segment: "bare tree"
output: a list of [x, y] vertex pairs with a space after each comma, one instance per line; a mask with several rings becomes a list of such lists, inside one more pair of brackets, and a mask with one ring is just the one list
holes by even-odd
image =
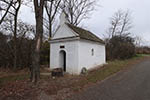
[[94, 9], [95, 3], [96, 5], [96, 0], [64, 0], [63, 5], [62, 3], [60, 7], [68, 14], [68, 18], [71, 24], [75, 25], [75, 26], [79, 25], [80, 22], [89, 17], [89, 15]]
[[17, 27], [18, 15], [21, 5], [21, 0], [17, 0], [13, 6], [12, 6], [14, 9], [14, 33], [13, 31], [14, 37], [14, 69], [16, 69], [17, 63], [17, 40], [16, 42], [17, 38]]
[[124, 12], [122, 19], [122, 23], [121, 28], [119, 32], [120, 37], [122, 35], [128, 35], [131, 33], [129, 31], [132, 27], [132, 23], [131, 14], [129, 10], [128, 10]]
[[[51, 39], [53, 30], [54, 30], [53, 26], [54, 26], [55, 19], [58, 13], [58, 11], [60, 8], [59, 7], [62, 0], [48, 0], [50, 1], [45, 1], [45, 7], [48, 18], [48, 22], [47, 20], [48, 24], [48, 28], [46, 24], [46, 27], [48, 29], [49, 35], [49, 39]], [[50, 46], [49, 47], [50, 49]]]
[[[32, 61], [31, 80], [36, 83], [40, 76], [40, 68], [39, 70], [40, 66], [39, 62], [40, 60], [40, 51], [41, 45], [43, 34], [43, 14], [44, 0], [33, 0], [34, 4], [35, 15], [36, 21], [36, 31], [35, 38], [34, 49], [32, 57]], [[21, 5], [23, 1], [24, 0], [14, 0], [12, 4], [11, 3], [11, 8], [9, 12], [14, 18], [14, 21], [11, 21], [12, 25], [13, 23], [13, 27], [11, 27], [11, 28], [13, 32], [14, 48], [14, 68], [16, 68], [17, 50], [17, 45], [16, 47], [17, 43], [16, 45], [17, 41], [17, 29], [18, 13], [20, 9]]]
[[110, 25], [111, 25], [108, 31], [108, 33], [110, 36], [108, 37], [112, 37], [118, 33], [116, 32], [120, 29], [117, 29], [120, 27], [122, 18], [123, 16], [123, 12], [120, 10], [119, 10], [116, 12], [115, 13], [111, 19], [110, 20]]
[[32, 59], [31, 75], [31, 81], [37, 83], [37, 82], [40, 77], [40, 52], [42, 40], [43, 34], [43, 14], [44, 4], [44, 0], [35, 0], [33, 1], [34, 3], [35, 16], [36, 22], [36, 28], [35, 41], [33, 54]]
[[55, 18], [58, 12], [59, 6], [62, 0], [47, 0], [49, 1], [45, 1], [45, 7], [48, 18], [48, 22], [49, 28], [48, 26], [49, 34], [50, 39], [52, 35], [53, 26], [52, 28], [53, 24], [52, 26], [54, 19], [55, 21]]
[[12, 15], [13, 15], [14, 19], [13, 18], [14, 22], [13, 24], [14, 24], [13, 34], [14, 46], [13, 50], [14, 48], [14, 64], [13, 65], [15, 70], [16, 68], [17, 64], [16, 66], [17, 58], [17, 44], [16, 46], [17, 42], [16, 44], [17, 36], [17, 27], [18, 15], [22, 2], [22, 0], [11, 0], [11, 2], [8, 1], [10, 0], [3, 0], [4, 3], [8, 5], [8, 6], [3, 17], [2, 16], [1, 23], [3, 21], [7, 14], [8, 13]]
[[110, 27], [107, 32], [110, 38], [111, 37], [112, 37], [116, 35], [120, 35], [120, 36], [124, 35], [128, 35], [131, 33], [129, 32], [132, 27], [132, 25], [131, 14], [129, 10], [125, 11], [121, 10], [117, 10], [119, 11], [115, 12], [115, 14], [111, 17], [110, 22]]
[[135, 36], [134, 40], [135, 38], [135, 46], [137, 47], [141, 47], [142, 44], [144, 44], [144, 42], [143, 38], [139, 36]]
[[[34, 26], [28, 24], [23, 22], [20, 20], [16, 23], [18, 24], [17, 27], [17, 45], [16, 43], [17, 47], [17, 68], [19, 68], [28, 67], [29, 63], [30, 61], [31, 63], [30, 55], [28, 54], [32, 51], [31, 50], [29, 45], [31, 40], [32, 43], [32, 41], [29, 37], [28, 39], [28, 35], [32, 33], [33, 35], [34, 30]], [[12, 59], [14, 59], [14, 49], [13, 51], [14, 45], [13, 33], [14, 31], [14, 25], [12, 23], [14, 22], [13, 17], [13, 15], [11, 19], [11, 16], [7, 16], [5, 20], [7, 20], [2, 23], [2, 24], [0, 28], [0, 33], [4, 33], [4, 35], [2, 35], [7, 37], [4, 42], [2, 42], [3, 40], [0, 41], [0, 55], [2, 56], [1, 60], [1, 64], [10, 68], [14, 68], [12, 66], [14, 63]], [[4, 45], [1, 45], [2, 44]], [[29, 59], [26, 59], [27, 58]]]
[[2, 13], [4, 10], [4, 14], [2, 14], [2, 16], [0, 20], [0, 26], [1, 24], [4, 20], [4, 19], [7, 15], [10, 9], [13, 2], [13, 0], [5, 1], [7, 0], [0, 0], [0, 12]]

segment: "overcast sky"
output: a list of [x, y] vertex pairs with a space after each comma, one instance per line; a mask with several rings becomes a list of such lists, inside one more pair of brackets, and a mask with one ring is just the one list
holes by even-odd
[[[96, 11], [93, 12], [90, 19], [83, 21], [81, 25], [82, 25], [92, 32], [101, 37], [103, 37], [103, 33], [104, 35], [106, 32], [106, 30], [109, 26], [110, 17], [119, 9], [125, 10], [129, 9], [132, 13], [133, 26], [134, 26], [131, 31], [133, 34], [134, 32], [134, 36], [136, 35], [142, 37], [145, 42], [143, 42], [147, 45], [150, 45], [150, 9], [150, 0], [99, 0], [100, 7], [96, 7]], [[35, 24], [34, 23], [34, 16], [33, 12], [31, 15], [31, 10], [27, 10], [26, 7], [22, 7], [23, 13], [21, 13], [21, 18], [25, 21], [29, 23]]]

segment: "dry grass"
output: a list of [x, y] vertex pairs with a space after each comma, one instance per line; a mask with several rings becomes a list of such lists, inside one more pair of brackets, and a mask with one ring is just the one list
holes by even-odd
[[[92, 85], [89, 83], [95, 83], [99, 81], [103, 80], [108, 77], [124, 69], [128, 68], [133, 65], [136, 64], [141, 61], [145, 59], [147, 59], [147, 55], [137, 55], [136, 57], [126, 60], [121, 60], [123, 61], [117, 60], [108, 62], [108, 64], [103, 66], [104, 67], [98, 68], [87, 73], [89, 74], [86, 75], [80, 75], [78, 76], [66, 75], [63, 77], [56, 78], [54, 79], [50, 76], [41, 76], [41, 79], [38, 85], [36, 86], [32, 86], [30, 82], [28, 82], [29, 77], [29, 73], [25, 71], [20, 72], [16, 73], [4, 73], [7, 74], [2, 77], [0, 77], [0, 91], [1, 89], [1, 88], [4, 84], [4, 88], [8, 88], [6, 87], [9, 85], [11, 84], [9, 83], [13, 83], [13, 85], [11, 86], [15, 86], [18, 87], [18, 90], [20, 85], [21, 89], [24, 88], [26, 92], [24, 93], [33, 92], [32, 94], [36, 94], [34, 92], [35, 91], [37, 88], [40, 94], [40, 91], [44, 91], [47, 95], [58, 95], [58, 92], [65, 89], [69, 89], [69, 91], [68, 93], [74, 92], [78, 92], [81, 89], [88, 85]], [[16, 91], [15, 87], [14, 89], [11, 89], [15, 91]], [[25, 87], [23, 87], [22, 87], [23, 83]], [[30, 88], [30, 87], [34, 87], [34, 88]], [[22, 92], [23, 94], [24, 92], [24, 91]], [[67, 95], [66, 92], [65, 95]], [[10, 87], [12, 88], [14, 87]], [[31, 90], [33, 89], [33, 91]], [[15, 85], [16, 84], [18, 85]]]
[[130, 59], [126, 60], [121, 60], [109, 61], [107, 65], [105, 65], [102, 67], [97, 69], [90, 72], [89, 73], [86, 77], [85, 75], [86, 80], [81, 80], [81, 85], [83, 84], [85, 85], [87, 83], [96, 83], [98, 81], [104, 80], [106, 78], [112, 75], [113, 74], [114, 74], [126, 68], [128, 68], [133, 65], [136, 64], [141, 61], [147, 58], [148, 57], [150, 56], [148, 55], [138, 55]]
[[4, 84], [6, 84], [11, 82], [18, 81], [22, 80], [29, 79], [29, 75], [25, 74], [21, 74], [19, 75], [15, 75], [7, 76], [0, 78], [0, 86]]

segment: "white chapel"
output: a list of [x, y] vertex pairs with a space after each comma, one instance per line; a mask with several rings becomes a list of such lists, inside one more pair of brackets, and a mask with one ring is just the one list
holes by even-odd
[[64, 72], [66, 72], [70, 74], [80, 74], [82, 69], [85, 68], [88, 70], [104, 64], [106, 63], [106, 59], [105, 46], [104, 42], [98, 37], [89, 31], [86, 30], [76, 26], [69, 24], [68, 19], [67, 21], [66, 14], [64, 13], [62, 13], [60, 17], [60, 24], [58, 28], [54, 34], [53, 35], [50, 42], [50, 69], [52, 70], [56, 68], [62, 68]]

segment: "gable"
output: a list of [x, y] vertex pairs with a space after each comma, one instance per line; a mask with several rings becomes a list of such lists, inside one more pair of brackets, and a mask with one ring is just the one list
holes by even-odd
[[53, 39], [59, 39], [73, 37], [78, 36], [78, 34], [77, 34], [70, 29], [67, 25], [64, 24], [60, 26], [57, 30], [52, 38]]

